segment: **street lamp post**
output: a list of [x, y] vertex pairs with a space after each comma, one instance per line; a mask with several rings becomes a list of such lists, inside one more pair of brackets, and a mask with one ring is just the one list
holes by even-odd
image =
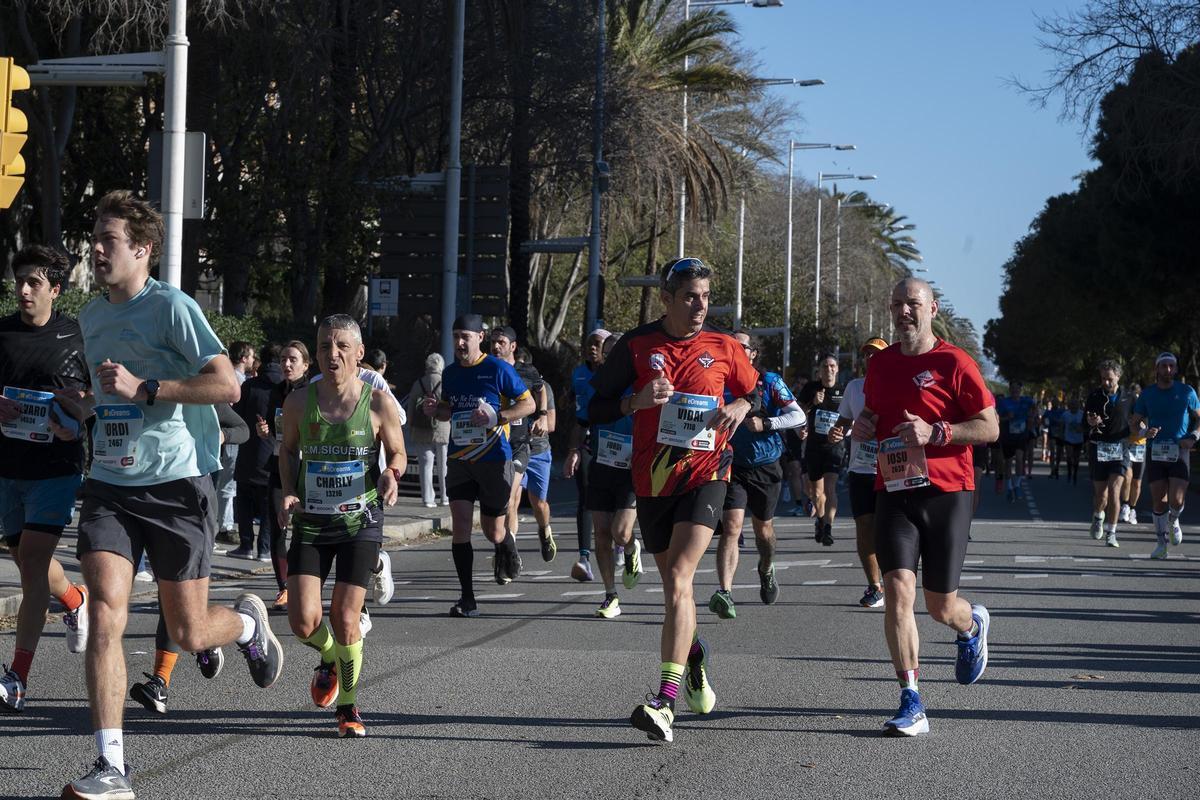
[[821, 251], [822, 187], [824, 180], [876, 180], [876, 175], [858, 175], [851, 173], [828, 173], [818, 172], [817, 189], [816, 245], [815, 260], [814, 315], [814, 326], [819, 328], [820, 318]]

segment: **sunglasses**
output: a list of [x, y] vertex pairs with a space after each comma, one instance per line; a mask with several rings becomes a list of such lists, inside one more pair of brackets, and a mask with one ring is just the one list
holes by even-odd
[[707, 277], [712, 274], [712, 270], [699, 259], [695, 258], [683, 258], [672, 265], [667, 274], [668, 278], [677, 275], [685, 275], [688, 277]]

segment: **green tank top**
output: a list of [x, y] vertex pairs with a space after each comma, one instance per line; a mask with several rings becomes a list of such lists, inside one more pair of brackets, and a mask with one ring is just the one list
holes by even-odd
[[317, 400], [317, 383], [310, 383], [307, 389], [305, 409], [299, 432], [299, 441], [301, 457], [297, 489], [302, 511], [294, 518], [294, 532], [305, 541], [320, 540], [330, 542], [354, 538], [363, 530], [378, 529], [383, 519], [377, 489], [379, 475], [377, 442], [371, 423], [372, 386], [364, 383], [359, 400], [351, 416], [342, 423], [330, 423], [320, 412]]

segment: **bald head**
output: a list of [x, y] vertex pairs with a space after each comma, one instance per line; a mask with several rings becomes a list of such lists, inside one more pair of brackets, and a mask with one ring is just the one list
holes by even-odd
[[932, 302], [934, 298], [933, 290], [929, 283], [924, 280], [914, 276], [910, 276], [898, 281], [893, 290], [893, 297], [899, 294], [909, 297], [918, 295], [924, 299], [927, 304]]

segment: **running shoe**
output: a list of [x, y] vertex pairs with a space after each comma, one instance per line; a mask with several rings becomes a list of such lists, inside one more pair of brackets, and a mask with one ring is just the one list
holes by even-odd
[[327, 708], [333, 705], [339, 693], [339, 688], [336, 664], [321, 662], [315, 669], [310, 685], [310, 695], [318, 708]]
[[608, 594], [605, 598], [601, 605], [595, 610], [595, 616], [607, 619], [613, 619], [621, 615], [622, 612], [620, 607], [619, 598], [614, 594]]
[[80, 800], [136, 800], [130, 779], [131, 771], [127, 764], [124, 775], [102, 756], [97, 758], [88, 774], [64, 787], [61, 796], [65, 798], [76, 798]]
[[25, 704], [25, 685], [17, 673], [6, 666], [6, 672], [0, 679], [0, 711], [15, 713], [22, 712]]
[[1089, 531], [1090, 534], [1093, 539], [1098, 540], [1102, 539], [1104, 535], [1102, 528], [1103, 523], [1101, 518], [1093, 517]]
[[238, 547], [233, 550], [228, 552], [227, 556], [231, 558], [247, 560], [254, 560], [256, 556], [255, 552], [249, 548], [243, 547]]
[[1116, 535], [1115, 531], [1106, 534], [1105, 542], [1108, 547], [1118, 548], [1120, 546]]
[[636, 587], [644, 571], [641, 556], [642, 548], [639, 541], [634, 537], [630, 546], [626, 551], [622, 579], [625, 588], [631, 590]]
[[168, 695], [166, 684], [161, 677], [147, 673], [143, 673], [148, 680], [144, 682], [133, 684], [129, 692], [130, 698], [139, 703], [148, 710], [160, 714], [166, 714]]
[[824, 546], [832, 546], [834, 542], [834, 538], [832, 534], [832, 525], [829, 523], [824, 523], [821, 537], [819, 541]]
[[265, 563], [271, 563], [272, 559], [272, 554], [269, 551], [265, 552], [258, 552], [256, 559], [258, 562]]
[[763, 603], [767, 605], [772, 605], [777, 601], [779, 593], [779, 587], [775, 579], [775, 570], [773, 564], [766, 573], [759, 571], [760, 585], [760, 597]]
[[288, 604], [288, 592], [286, 588], [279, 590], [273, 603], [273, 609], [277, 611], [286, 611]]
[[797, 517], [807, 516], [807, 513], [805, 509], [802, 504], [797, 503], [791, 510], [790, 516]]
[[506, 571], [506, 575], [509, 581], [515, 580], [519, 577], [523, 567], [523, 563], [517, 545], [515, 537], [510, 534], [511, 540], [510, 546], [508, 547], [504, 562]]
[[720, 619], [732, 619], [736, 618], [736, 608], [730, 592], [725, 590], [718, 590], [711, 596], [708, 606], [710, 610], [717, 614]]
[[885, 602], [885, 597], [880, 588], [869, 584], [859, 601], [860, 605], [866, 608], [875, 608], [882, 607]]
[[710, 713], [715, 706], [716, 696], [707, 678], [709, 662], [709, 655], [707, 645], [703, 638], [697, 638], [700, 652], [696, 654], [689, 654], [684, 679], [684, 687], [685, 699], [690, 710], [695, 713], [704, 714]]
[[364, 606], [360, 611], [359, 623], [360, 625], [360, 635], [365, 638], [373, 627], [373, 622], [367, 609]]
[[1131, 507], [1129, 512], [1128, 519], [1128, 524], [1135, 526], [1138, 524], [1137, 514], [1135, 509]]
[[66, 640], [68, 651], [76, 654], [85, 652], [88, 638], [89, 625], [87, 609], [88, 605], [88, 592], [85, 586], [79, 586], [83, 599], [81, 605], [73, 611], [67, 611], [63, 616], [63, 622], [67, 629]]
[[250, 641], [238, 647], [245, 657], [254, 683], [262, 688], [268, 688], [276, 681], [281, 673], [284, 661], [284, 655], [279, 642], [271, 629], [267, 609], [261, 598], [251, 593], [243, 593], [238, 598], [234, 607], [237, 612], [248, 615], [255, 620], [255, 631]]
[[901, 691], [901, 701], [896, 716], [884, 723], [884, 729], [885, 735], [894, 736], [915, 736], [930, 731], [925, 709], [916, 690], [905, 688]]
[[512, 581], [507, 575], [505, 566], [506, 554], [503, 549], [496, 551], [493, 557], [493, 565], [494, 579], [497, 584], [502, 586]]
[[203, 677], [210, 680], [216, 677], [221, 671], [223, 667], [224, 659], [222, 648], [218, 647], [212, 649], [201, 651], [195, 654], [197, 664]]
[[1170, 544], [1174, 546], [1181, 545], [1183, 540], [1183, 534], [1180, 523], [1177, 519], [1171, 522], [1170, 539]]
[[387, 551], [380, 549], [376, 569], [372, 575], [372, 585], [374, 602], [379, 605], [386, 605], [393, 598], [395, 589], [390, 556]]
[[449, 614], [451, 617], [468, 618], [473, 618], [478, 617], [480, 613], [477, 608], [474, 598], [461, 598], [458, 602], [450, 608]]
[[339, 707], [336, 713], [336, 718], [338, 725], [338, 738], [364, 738], [366, 734], [365, 726], [359, 711], [355, 705]]
[[823, 532], [823, 521], [820, 517], [814, 518], [814, 540], [819, 543], [822, 541]]
[[625, 548], [622, 546], [614, 546], [614, 568], [623, 569], [625, 562]]
[[571, 577], [577, 581], [582, 582], [590, 582], [594, 580], [594, 576], [592, 568], [590, 564], [590, 559], [581, 556], [577, 562], [572, 566], [571, 573]]
[[673, 735], [672, 726], [674, 718], [674, 712], [670, 705], [657, 696], [648, 696], [647, 702], [635, 708], [630, 719], [632, 725], [640, 730], [644, 731], [651, 740], [669, 742], [673, 741]]
[[1129, 523], [1129, 518], [1131, 509], [1127, 504], [1123, 504], [1120, 509], [1119, 514], [1119, 521], [1123, 523]]
[[546, 529], [539, 529], [539, 539], [541, 555], [544, 562], [550, 562], [554, 560], [557, 552], [557, 545], [551, 527], [547, 525]]
[[1151, 560], [1152, 559], [1160, 560], [1168, 558], [1168, 545], [1164, 542], [1160, 542], [1155, 548], [1150, 555]]
[[988, 657], [987, 637], [990, 625], [990, 615], [984, 606], [975, 603], [972, 607], [972, 618], [978, 627], [978, 633], [969, 639], [957, 637], [956, 641], [958, 649], [955, 672], [957, 681], [964, 685], [970, 685], [978, 681], [986, 668]]
[[804, 509], [807, 516], [811, 516], [815, 515], [816, 509], [815, 505], [811, 499], [812, 498], [806, 498], [804, 502]]

